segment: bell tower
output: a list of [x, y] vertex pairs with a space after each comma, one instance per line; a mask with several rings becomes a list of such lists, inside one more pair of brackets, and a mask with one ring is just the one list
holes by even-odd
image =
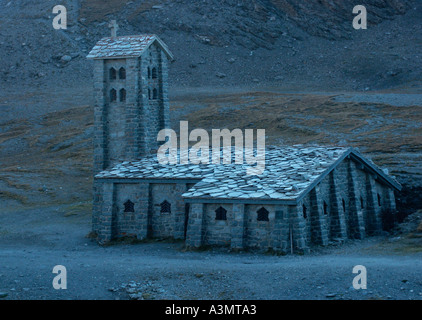
[[106, 169], [120, 162], [135, 160], [158, 150], [157, 135], [160, 130], [169, 127], [168, 74], [168, 63], [173, 60], [173, 56], [164, 43], [155, 35], [143, 35], [117, 36], [118, 24], [113, 20], [109, 25], [111, 32], [111, 37], [103, 38], [96, 44], [86, 58], [94, 60], [94, 93], [95, 97], [94, 116], [94, 174]]

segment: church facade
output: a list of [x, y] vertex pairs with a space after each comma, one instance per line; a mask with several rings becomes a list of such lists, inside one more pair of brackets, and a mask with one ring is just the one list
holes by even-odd
[[114, 36], [99, 41], [87, 57], [94, 60], [95, 119], [94, 156], [94, 199], [92, 229], [101, 245], [122, 237], [184, 239], [188, 247], [200, 247], [206, 245], [226, 246], [235, 249], [259, 248], [283, 252], [305, 251], [313, 245], [323, 245], [348, 239], [359, 239], [376, 234], [388, 227], [389, 220], [394, 220], [395, 208], [394, 192], [402, 189], [399, 183], [356, 150], [351, 148], [312, 146], [270, 147], [266, 149], [265, 170], [261, 175], [246, 175], [246, 165], [237, 163], [225, 164], [160, 164], [157, 160], [157, 135], [160, 130], [169, 127], [168, 66], [173, 56], [164, 43], [155, 35]]

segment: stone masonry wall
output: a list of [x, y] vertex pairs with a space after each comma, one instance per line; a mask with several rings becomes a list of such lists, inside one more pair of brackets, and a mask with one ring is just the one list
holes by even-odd
[[[151, 214], [150, 223], [151, 233], [148, 235], [155, 238], [161, 238], [172, 237], [178, 239], [184, 239], [185, 208], [185, 205], [181, 195], [186, 191], [186, 184], [182, 183], [177, 184], [150, 184], [150, 204], [151, 209], [150, 216]], [[171, 212], [161, 213], [161, 205], [165, 200], [171, 205]]]
[[[305, 225], [304, 240], [308, 246], [312, 244], [325, 245], [332, 241], [357, 238], [361, 239], [367, 235], [371, 235], [381, 231], [381, 209], [395, 211], [394, 193], [392, 189], [376, 181], [375, 176], [367, 171], [363, 170], [363, 166], [349, 159], [345, 159], [306, 196], [298, 206], [298, 219], [302, 220]], [[306, 219], [304, 215], [304, 205], [306, 209]], [[378, 196], [380, 199], [381, 207], [378, 203]]]
[[[203, 236], [204, 238], [204, 244], [211, 245], [216, 245], [229, 246], [231, 242], [231, 222], [233, 219], [233, 206], [230, 204], [205, 204], [204, 206], [205, 232]], [[226, 210], [227, 210], [226, 220], [216, 220], [216, 211], [220, 206]]]
[[[372, 173], [365, 171], [361, 165], [347, 158], [309, 192], [298, 205], [263, 205], [236, 203], [185, 203], [181, 196], [192, 184], [181, 181], [176, 183], [151, 183], [143, 181], [128, 183], [116, 183], [101, 179], [95, 181], [93, 228], [98, 234], [99, 241], [103, 243], [122, 236], [134, 235], [139, 239], [151, 237], [184, 239], [186, 234], [186, 246], [197, 247], [204, 245], [216, 245], [227, 246], [233, 249], [258, 248], [286, 252], [303, 252], [313, 245], [326, 245], [332, 241], [343, 240], [347, 238], [360, 238], [382, 231], [382, 214], [391, 213], [395, 210], [394, 191], [380, 182]], [[268, 221], [258, 221], [258, 212], [262, 207], [268, 211]], [[225, 220], [216, 220], [216, 211], [221, 206], [227, 211]], [[134, 203], [134, 212], [124, 212], [123, 205], [128, 199]], [[171, 212], [161, 212], [161, 204], [166, 200], [171, 206]], [[189, 211], [188, 220], [186, 214], [187, 207]], [[306, 206], [306, 218], [304, 208]]]
[[[144, 127], [143, 143], [142, 148], [145, 155], [155, 151], [158, 147], [157, 136], [159, 131], [165, 128], [169, 128], [169, 111], [168, 88], [168, 63], [166, 55], [157, 45], [153, 44], [149, 49], [141, 58], [141, 63], [140, 70], [142, 82], [142, 98], [143, 114], [142, 119]], [[156, 70], [153, 77], [153, 69]], [[156, 96], [153, 94], [156, 89]]]

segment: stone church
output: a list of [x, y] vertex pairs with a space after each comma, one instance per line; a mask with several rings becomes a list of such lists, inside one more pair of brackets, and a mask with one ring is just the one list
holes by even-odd
[[266, 147], [265, 171], [259, 175], [246, 175], [245, 166], [237, 163], [227, 164], [160, 164], [157, 160], [157, 135], [160, 130], [169, 127], [168, 66], [174, 57], [165, 44], [155, 35], [116, 36], [115, 29], [111, 37], [101, 39], [87, 56], [94, 61], [94, 89], [95, 93], [94, 126], [94, 204], [92, 222], [92, 229], [101, 244], [123, 237], [184, 239], [187, 247], [199, 247], [207, 245], [227, 246], [232, 249], [254, 248], [284, 252], [305, 252], [313, 245], [323, 245], [348, 239], [359, 239], [379, 233], [395, 217], [395, 191], [402, 189], [399, 183], [356, 150], [351, 148], [310, 146]]

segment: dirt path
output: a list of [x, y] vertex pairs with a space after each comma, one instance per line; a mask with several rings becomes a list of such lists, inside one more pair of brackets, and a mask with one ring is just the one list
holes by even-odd
[[[0, 212], [0, 293], [8, 294], [4, 299], [129, 299], [131, 294], [143, 299], [379, 299], [422, 299], [422, 253], [408, 254], [399, 251], [393, 253], [397, 246], [383, 238], [370, 238], [364, 241], [352, 242], [338, 248], [325, 248], [306, 256], [291, 255], [280, 256], [252, 253], [230, 253], [225, 249], [197, 252], [183, 252], [181, 243], [170, 243], [158, 242], [138, 244], [119, 244], [102, 248], [86, 237], [90, 228], [90, 215], [85, 211], [69, 214], [70, 206], [61, 206], [4, 212]], [[368, 273], [368, 290], [354, 290], [351, 283], [356, 275], [351, 271], [355, 265], [365, 265]], [[55, 265], [64, 265], [67, 270], [67, 290], [55, 290], [52, 286], [54, 275], [52, 271]], [[389, 247], [389, 253], [385, 253], [385, 246]]]

